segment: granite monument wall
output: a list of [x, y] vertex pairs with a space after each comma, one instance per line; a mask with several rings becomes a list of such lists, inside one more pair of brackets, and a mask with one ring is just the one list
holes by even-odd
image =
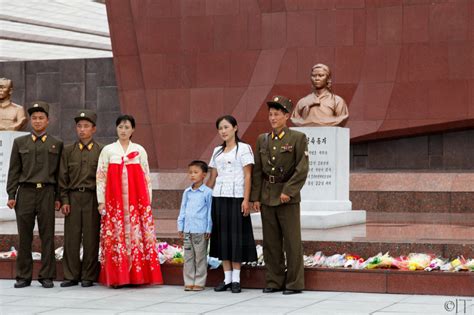
[[[38, 100], [47, 101], [50, 105], [50, 124], [48, 128], [49, 133], [60, 138], [66, 143], [73, 142], [76, 138], [74, 117], [78, 109], [92, 109], [97, 111], [98, 115], [96, 139], [104, 143], [110, 143], [116, 139], [115, 120], [119, 114], [120, 110], [114, 66], [112, 58], [100, 58], [98, 59], [76, 59], [6, 62], [0, 63], [0, 77], [7, 77], [13, 81], [14, 86], [12, 101], [28, 108], [31, 102]], [[24, 130], [28, 132], [31, 128], [27, 125]]]
[[460, 170], [474, 170], [474, 129], [464, 130], [392, 139], [380, 140], [351, 144], [351, 170]]
[[[220, 141], [213, 123], [221, 114], [233, 114], [239, 122], [239, 136], [253, 144], [258, 133], [268, 130], [266, 101], [273, 95], [284, 95], [296, 101], [311, 91], [309, 76], [311, 66], [319, 62], [326, 64], [332, 69], [334, 92], [348, 101], [350, 114], [347, 125], [351, 130], [352, 143], [399, 138], [446, 132], [474, 127], [474, 0], [335, 0], [331, 1], [301, 0], [107, 0], [106, 5], [122, 110], [138, 116], [138, 128], [133, 138], [147, 147], [151, 166], [163, 170], [184, 169], [189, 161], [196, 158], [209, 159], [213, 149]], [[370, 151], [377, 146], [369, 144]]]

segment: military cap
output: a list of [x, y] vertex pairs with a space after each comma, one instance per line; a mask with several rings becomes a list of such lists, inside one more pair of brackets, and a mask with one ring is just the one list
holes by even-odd
[[293, 104], [291, 100], [283, 96], [282, 96], [277, 95], [273, 96], [271, 100], [267, 102], [268, 107], [271, 108], [281, 109], [289, 113], [291, 113]]
[[31, 107], [27, 110], [30, 116], [35, 112], [44, 112], [49, 118], [49, 104], [45, 102], [41, 101], [36, 101], [32, 103]]
[[74, 119], [76, 123], [80, 121], [81, 120], [85, 120], [89, 121], [94, 125], [96, 125], [97, 116], [95, 112], [92, 110], [84, 109], [78, 111], [75, 118]]

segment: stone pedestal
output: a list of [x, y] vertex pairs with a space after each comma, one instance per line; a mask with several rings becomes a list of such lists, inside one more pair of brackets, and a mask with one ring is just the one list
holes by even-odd
[[[366, 212], [362, 210], [352, 211], [352, 204], [349, 198], [349, 146], [350, 134], [348, 128], [334, 127], [295, 127], [291, 129], [305, 133], [308, 139], [309, 169], [307, 180], [301, 191], [301, 225], [303, 229], [324, 229], [364, 223], [366, 222]], [[252, 215], [252, 221], [257, 227], [261, 226], [260, 215]]]
[[[18, 137], [29, 133], [25, 132], [15, 131], [1, 131], [0, 134], [0, 207], [4, 207], [8, 200], [8, 196], [6, 190], [6, 186], [8, 175], [8, 171], [10, 163], [10, 159], [11, 151], [14, 139]], [[5, 214], [2, 216], [2, 220], [5, 220], [4, 216], [10, 216], [10, 214], [15, 218], [13, 210], [11, 213]]]

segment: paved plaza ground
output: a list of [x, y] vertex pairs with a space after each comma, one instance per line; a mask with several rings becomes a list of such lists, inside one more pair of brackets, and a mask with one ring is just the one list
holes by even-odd
[[14, 280], [0, 280], [0, 314], [89, 314], [245, 314], [363, 314], [383, 315], [405, 314], [438, 314], [442, 315], [455, 314], [462, 314], [474, 315], [474, 298], [464, 297], [417, 295], [376, 294], [336, 292], [306, 291], [298, 295], [284, 296], [280, 293], [266, 294], [256, 289], [245, 289], [239, 294], [224, 292], [216, 293], [210, 287], [201, 292], [185, 292], [181, 286], [159, 286], [112, 289], [97, 285], [89, 288], [77, 286], [70, 288], [61, 288], [58, 281], [53, 289], [43, 289], [37, 281], [33, 282], [31, 287], [20, 289], [13, 288]]

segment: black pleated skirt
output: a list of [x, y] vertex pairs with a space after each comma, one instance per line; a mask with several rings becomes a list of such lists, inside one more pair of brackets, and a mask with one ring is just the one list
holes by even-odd
[[228, 260], [234, 262], [250, 262], [257, 261], [256, 247], [254, 239], [251, 220], [250, 216], [244, 217], [241, 211], [241, 204], [244, 198], [213, 197], [212, 208], [212, 217], [213, 225], [210, 244], [210, 256], [219, 258], [221, 260]]

